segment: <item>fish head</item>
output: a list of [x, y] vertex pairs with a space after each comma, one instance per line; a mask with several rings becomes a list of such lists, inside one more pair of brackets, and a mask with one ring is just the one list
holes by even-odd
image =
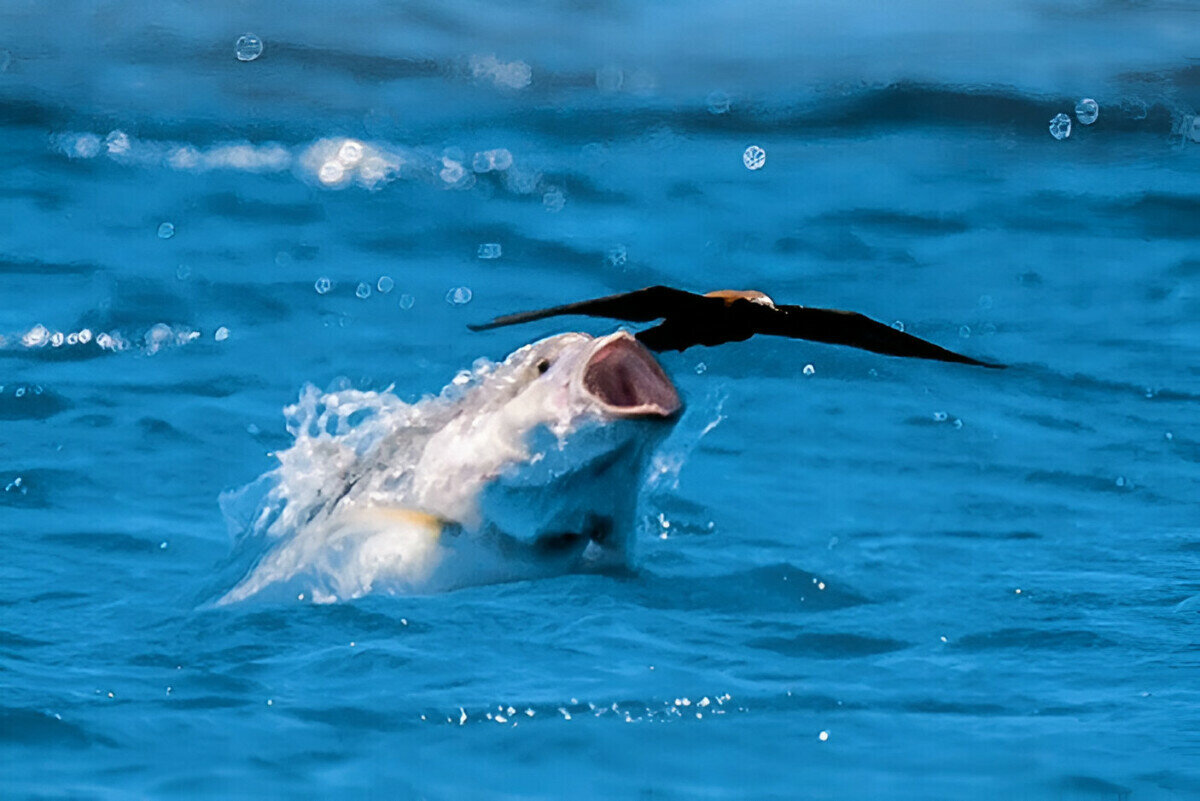
[[511, 545], [510, 551], [540, 562], [571, 563], [580, 559], [620, 562], [628, 557], [633, 519], [639, 489], [650, 454], [672, 428], [683, 405], [677, 390], [652, 354], [626, 331], [599, 338], [579, 333], [559, 334], [516, 351], [475, 389], [492, 405], [477, 407], [457, 425], [447, 426], [426, 448], [420, 477], [433, 477], [437, 485], [426, 485], [422, 507], [461, 522], [465, 527]]

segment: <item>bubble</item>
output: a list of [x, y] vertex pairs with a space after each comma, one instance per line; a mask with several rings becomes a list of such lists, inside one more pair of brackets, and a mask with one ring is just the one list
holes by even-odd
[[81, 158], [92, 158], [99, 154], [101, 146], [101, 141], [99, 137], [94, 134], [82, 134], [76, 138], [74, 145], [71, 151], [71, 155]]
[[340, 163], [346, 166], [351, 166], [356, 164], [363, 158], [363, 147], [361, 143], [354, 140], [346, 140], [339, 149], [337, 158]]
[[707, 96], [706, 101], [707, 110], [712, 114], [717, 115], [725, 114], [730, 110], [731, 104], [729, 96], [724, 91], [713, 91]]
[[81, 330], [78, 334], [78, 341], [82, 344], [86, 344], [91, 341], [93, 335], [90, 329], [84, 329]]
[[502, 246], [498, 243], [485, 243], [479, 245], [477, 251], [477, 258], [487, 260], [500, 258], [502, 254]]
[[708, 369], [706, 363], [702, 362], [696, 364], [695, 369], [696, 374], [700, 375], [705, 373]]
[[806, 364], [802, 371], [805, 376], [810, 376], [814, 375], [816, 371], [814, 365], [810, 364]]
[[1084, 125], [1091, 125], [1097, 120], [1099, 111], [1098, 103], [1094, 100], [1089, 98], [1084, 98], [1077, 102], [1075, 108], [1075, 114], [1078, 121]]
[[1148, 107], [1146, 103], [1139, 99], [1132, 99], [1122, 104], [1125, 108], [1133, 120], [1144, 120], [1148, 115]]
[[1064, 113], [1059, 113], [1049, 122], [1049, 130], [1052, 136], [1057, 140], [1062, 140], [1068, 137], [1071, 132], [1071, 122], [1069, 117]]
[[230, 335], [230, 331], [227, 327], [221, 326], [214, 331], [214, 340], [218, 342], [224, 341], [228, 339]]
[[107, 152], [111, 156], [117, 156], [127, 154], [131, 147], [129, 136], [122, 131], [115, 130], [106, 135], [105, 144]]
[[60, 347], [64, 344], [65, 338], [61, 332], [54, 332], [50, 338], [50, 345], [53, 347]]
[[169, 222], [163, 222], [158, 226], [157, 233], [158, 238], [163, 239], [169, 239], [173, 237], [175, 233], [175, 226]]
[[971, 337], [971, 331], [970, 326], [964, 325], [960, 327], [959, 332], [959, 337], [965, 339]]
[[442, 161], [443, 166], [439, 173], [440, 178], [447, 184], [455, 184], [463, 180], [466, 175], [466, 171], [461, 163], [453, 159], [443, 156]]
[[356, 296], [361, 299], [366, 299], [371, 293], [371, 286], [365, 282], [360, 282], [356, 289]]
[[248, 62], [255, 60], [262, 54], [264, 47], [262, 40], [257, 36], [253, 34], [247, 33], [237, 39], [235, 45], [235, 52], [236, 56], [239, 61]]
[[472, 290], [468, 287], [464, 286], [450, 288], [446, 295], [446, 301], [453, 305], [464, 305], [470, 302], [473, 296]]
[[79, 336], [77, 332], [72, 332], [67, 335], [66, 342], [69, 345], [74, 345], [78, 344], [79, 340]]
[[602, 92], [615, 92], [620, 90], [624, 83], [625, 78], [623, 70], [619, 67], [612, 65], [608, 65], [597, 69], [595, 76], [595, 83], [597, 88]]
[[169, 343], [173, 336], [172, 328], [164, 323], [158, 323], [151, 327], [144, 336], [144, 343], [147, 353], [152, 354], [157, 352]]
[[1117, 476], [1115, 483], [1117, 487], [1125, 487], [1127, 482], [1124, 476]]
[[28, 331], [22, 337], [22, 344], [28, 348], [42, 347], [50, 340], [50, 333], [42, 324], [37, 324]]
[[555, 186], [550, 186], [543, 195], [543, 205], [546, 210], [555, 213], [559, 212], [564, 208], [566, 200], [565, 195], [562, 190]]
[[513, 157], [510, 151], [504, 148], [500, 148], [487, 151], [491, 159], [493, 170], [503, 171], [509, 169], [512, 165], [513, 161]]
[[332, 281], [327, 277], [322, 276], [317, 279], [314, 284], [314, 289], [318, 294], [323, 295], [329, 292], [332, 288]]
[[743, 162], [746, 168], [750, 170], [759, 170], [765, 165], [766, 157], [766, 153], [764, 149], [756, 145], [752, 145], [747, 147], [743, 154]]
[[191, 267], [185, 264], [178, 265], [175, 273], [178, 280], [183, 281], [189, 279], [192, 273]]
[[606, 254], [606, 261], [611, 267], [618, 268], [624, 268], [627, 263], [627, 249], [625, 245], [621, 244], [617, 244], [609, 249]]
[[341, 162], [334, 160], [323, 163], [318, 172], [318, 178], [323, 184], [332, 185], [342, 181], [345, 175], [345, 167]]
[[404, 310], [407, 310], [412, 308], [415, 302], [414, 296], [410, 294], [402, 294], [399, 299], [399, 307]]
[[938, 411], [933, 413], [933, 420], [936, 422], [945, 422], [948, 418], [948, 414], [943, 411]]
[[891, 327], [896, 330], [901, 332], [905, 332], [905, 325], [901, 320], [897, 320], [892, 323]]
[[19, 398], [23, 397], [26, 393], [26, 387], [22, 386], [18, 386], [14, 391], [14, 397]]
[[376, 287], [379, 292], [383, 294], [389, 293], [393, 290], [395, 283], [391, 277], [386, 275], [380, 277], [377, 282]]

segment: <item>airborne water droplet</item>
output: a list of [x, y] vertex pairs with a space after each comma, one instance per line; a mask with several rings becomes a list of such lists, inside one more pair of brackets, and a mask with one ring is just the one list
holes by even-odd
[[747, 147], [743, 154], [743, 162], [746, 168], [750, 170], [759, 170], [765, 165], [766, 157], [766, 153], [764, 149], [756, 145], [752, 145]]
[[236, 40], [235, 47], [235, 52], [236, 56], [239, 61], [247, 62], [255, 60], [262, 54], [264, 47], [262, 40], [256, 35], [247, 33]]
[[471, 288], [464, 286], [451, 288], [446, 295], [446, 301], [453, 305], [465, 305], [471, 301], [473, 294]]
[[1075, 109], [1075, 114], [1078, 121], [1084, 125], [1091, 125], [1097, 120], [1099, 109], [1097, 102], [1089, 98], [1084, 98], [1077, 102]]
[[1071, 122], [1069, 117], [1064, 113], [1059, 113], [1049, 122], [1049, 130], [1052, 136], [1058, 140], [1062, 140], [1070, 136], [1071, 130]]

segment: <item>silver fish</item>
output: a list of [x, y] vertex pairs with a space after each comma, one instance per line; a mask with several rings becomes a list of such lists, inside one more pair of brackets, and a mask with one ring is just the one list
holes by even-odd
[[456, 378], [440, 395], [407, 405], [390, 392], [341, 391], [323, 394], [310, 385], [286, 412], [294, 444], [276, 455], [280, 465], [246, 489], [222, 499], [228, 516], [236, 520], [238, 507], [254, 510], [240, 519], [240, 550], [258, 561], [217, 603], [229, 603], [260, 595], [331, 602], [379, 592], [394, 594], [432, 592], [466, 585], [528, 578], [626, 564], [630, 556], [636, 499], [649, 456], [674, 423], [682, 406], [677, 390], [649, 351], [625, 331], [602, 337], [567, 332], [520, 348], [499, 364], [483, 363]]

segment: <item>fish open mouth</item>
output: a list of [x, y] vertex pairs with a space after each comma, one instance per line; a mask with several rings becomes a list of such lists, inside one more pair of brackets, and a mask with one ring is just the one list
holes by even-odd
[[593, 352], [583, 373], [583, 387], [612, 413], [624, 416], [648, 416], [669, 417], [681, 408], [681, 402], [675, 387], [651, 353], [632, 336], [625, 332], [618, 332], [607, 339]]

